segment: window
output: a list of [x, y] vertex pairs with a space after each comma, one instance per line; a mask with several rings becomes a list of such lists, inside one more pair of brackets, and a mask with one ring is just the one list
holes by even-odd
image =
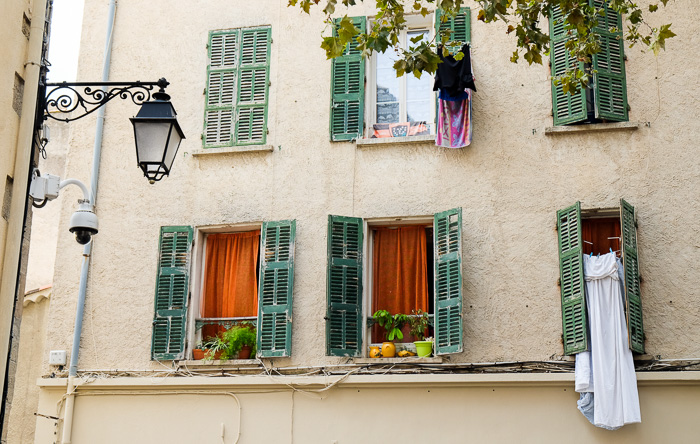
[[[365, 112], [369, 115], [367, 132], [368, 138], [377, 133], [379, 137], [397, 137], [429, 133], [431, 127], [434, 127], [435, 97], [433, 90], [433, 77], [427, 74], [422, 75], [420, 79], [409, 73], [397, 78], [393, 66], [398, 57], [394, 52], [389, 50], [384, 53], [375, 53], [368, 62], [370, 66], [368, 80], [369, 85], [368, 97], [370, 105]], [[401, 32], [400, 42], [402, 49], [418, 43], [422, 40], [430, 40], [432, 31], [428, 23], [421, 24], [414, 16], [412, 21], [409, 17], [409, 23], [416, 22], [408, 29]], [[412, 43], [412, 39], [419, 39], [417, 43]]]
[[206, 148], [261, 144], [265, 144], [267, 132], [267, 116], [271, 31], [269, 27], [258, 27], [211, 32], [209, 36], [206, 96], [203, 143]]
[[[388, 261], [381, 267], [377, 250], [377, 238], [383, 231], [405, 227], [417, 238], [415, 245], [421, 245], [420, 237], [432, 232], [433, 256], [430, 262], [428, 253], [409, 249], [402, 251], [391, 245], [391, 241], [380, 246], [393, 254], [399, 254], [412, 270], [405, 273], [421, 273], [422, 265], [409, 263], [424, 261], [426, 268], [433, 268], [434, 278], [426, 271], [422, 286], [433, 287], [432, 302], [434, 317], [435, 346], [437, 354], [457, 353], [462, 351], [461, 208], [434, 214], [432, 220], [382, 220], [366, 222], [359, 218], [329, 215], [328, 239], [326, 339], [328, 356], [362, 356], [372, 339], [365, 319], [371, 315], [374, 304], [389, 303], [387, 298], [371, 290], [377, 288], [374, 282], [386, 277], [383, 273], [394, 273], [392, 261]], [[423, 299], [430, 310], [430, 294], [420, 290], [390, 296], [395, 299], [410, 297]], [[420, 308], [417, 301], [400, 301], [396, 304], [406, 310], [414, 306]], [[421, 282], [416, 276], [409, 276], [412, 282]], [[367, 230], [371, 239], [365, 241], [364, 234]], [[431, 243], [425, 238], [425, 249]]]
[[[411, 74], [407, 74], [400, 78], [396, 78], [393, 68], [394, 55], [390, 50], [383, 54], [374, 54], [370, 60], [364, 60], [359, 50], [349, 44], [343, 55], [332, 60], [330, 129], [332, 141], [352, 140], [363, 137], [371, 137], [375, 124], [381, 125], [381, 134], [392, 137], [413, 135], [430, 132], [429, 128], [434, 128], [435, 116], [435, 95], [432, 90], [433, 81], [431, 76], [423, 75], [419, 80]], [[452, 29], [451, 40], [470, 42], [470, 8], [462, 8], [458, 16], [442, 23], [439, 9], [435, 15], [434, 22], [442, 29]], [[432, 38], [435, 28], [421, 16], [407, 16], [408, 28], [401, 33], [401, 44], [403, 48], [412, 44], [409, 39], [417, 37]], [[352, 17], [353, 23], [364, 32], [367, 27], [367, 19], [363, 17]]]
[[[196, 254], [198, 260], [192, 262], [192, 252], [194, 229], [188, 226], [161, 227], [161, 231], [152, 341], [152, 360], [183, 359], [186, 355], [185, 337], [193, 342], [207, 333], [206, 328], [216, 335], [218, 325], [248, 319], [256, 322], [258, 357], [291, 356], [291, 335], [295, 231], [296, 222], [292, 221], [264, 222], [259, 227], [243, 226], [237, 231], [208, 228], [197, 229], [200, 247]], [[187, 323], [188, 311], [194, 315], [194, 322]], [[198, 332], [197, 326], [201, 326], [206, 331]]]
[[[407, 221], [394, 221], [390, 225], [383, 222], [368, 222], [367, 259], [369, 264], [368, 277], [369, 289], [368, 294], [370, 301], [367, 305], [371, 309], [366, 313], [370, 316], [378, 310], [387, 310], [393, 314], [399, 313], [410, 314], [414, 311], [421, 310], [432, 315], [434, 314], [433, 261], [433, 231], [432, 218], [424, 221], [413, 220]], [[376, 324], [371, 327], [370, 343], [380, 343], [384, 341], [383, 330]], [[404, 336], [403, 342], [411, 342], [415, 340], [409, 334], [409, 329], [407, 325], [403, 330]], [[429, 337], [435, 333], [431, 327]]]
[[599, 24], [595, 29], [601, 36], [600, 42], [601, 48], [600, 52], [592, 56], [591, 64], [585, 64], [572, 58], [565, 46], [569, 34], [564, 26], [562, 13], [558, 7], [552, 10], [550, 16], [550, 27], [551, 45], [550, 60], [552, 76], [556, 76], [577, 65], [582, 70], [595, 70], [588, 88], [583, 88], [576, 94], [564, 93], [562, 87], [552, 84], [552, 105], [554, 125], [563, 125], [581, 123], [592, 123], [604, 121], [628, 121], [628, 110], [626, 84], [624, 47], [621, 18], [617, 12], [610, 8], [605, 0], [588, 0], [593, 7], [604, 8], [605, 14], [599, 17]]
[[568, 356], [588, 349], [588, 340], [583, 261], [582, 256], [585, 252], [592, 253], [606, 253], [611, 249], [615, 251], [620, 250], [624, 268], [625, 308], [630, 349], [637, 353], [644, 353], [644, 337], [638, 259], [637, 252], [636, 215], [634, 207], [621, 199], [619, 208], [604, 210], [581, 210], [580, 202], [557, 212], [557, 227], [559, 242], [560, 274], [564, 352]]

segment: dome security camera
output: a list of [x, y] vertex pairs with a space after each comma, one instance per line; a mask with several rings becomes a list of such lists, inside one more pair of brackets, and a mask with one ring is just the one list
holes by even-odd
[[69, 231], [75, 234], [77, 242], [82, 245], [86, 244], [91, 241], [91, 236], [98, 233], [98, 220], [96, 215], [93, 210], [92, 206], [88, 203], [81, 203], [78, 210], [71, 215]]

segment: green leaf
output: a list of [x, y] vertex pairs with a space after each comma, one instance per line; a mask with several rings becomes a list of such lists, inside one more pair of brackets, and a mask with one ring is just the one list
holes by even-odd
[[649, 10], [649, 12], [656, 12], [658, 9], [658, 5], [656, 4], [650, 4], [648, 8]]

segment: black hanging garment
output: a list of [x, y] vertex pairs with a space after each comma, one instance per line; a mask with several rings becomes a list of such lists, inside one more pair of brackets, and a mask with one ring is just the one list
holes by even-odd
[[461, 60], [456, 60], [454, 56], [450, 54], [446, 57], [443, 57], [441, 48], [438, 48], [439, 55], [442, 61], [438, 66], [433, 89], [435, 92], [439, 89], [454, 97], [461, 95], [467, 87], [476, 92], [471, 66], [470, 48], [469, 44], [464, 44], [460, 51], [465, 55]]

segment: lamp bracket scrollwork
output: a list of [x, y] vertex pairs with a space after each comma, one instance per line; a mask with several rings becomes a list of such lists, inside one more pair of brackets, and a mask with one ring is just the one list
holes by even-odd
[[[67, 82], [51, 83], [46, 84], [47, 92], [44, 103], [44, 118], [50, 118], [58, 121], [69, 122], [75, 121], [92, 113], [116, 97], [126, 100], [131, 99], [134, 104], [140, 105], [151, 99], [153, 90], [156, 85], [161, 89], [157, 92], [163, 93], [169, 83], [166, 79], [162, 78], [156, 82], [143, 82], [139, 81], [133, 82], [79, 82], [71, 83]], [[76, 111], [80, 110], [80, 114], [67, 117], [62, 116]]]

